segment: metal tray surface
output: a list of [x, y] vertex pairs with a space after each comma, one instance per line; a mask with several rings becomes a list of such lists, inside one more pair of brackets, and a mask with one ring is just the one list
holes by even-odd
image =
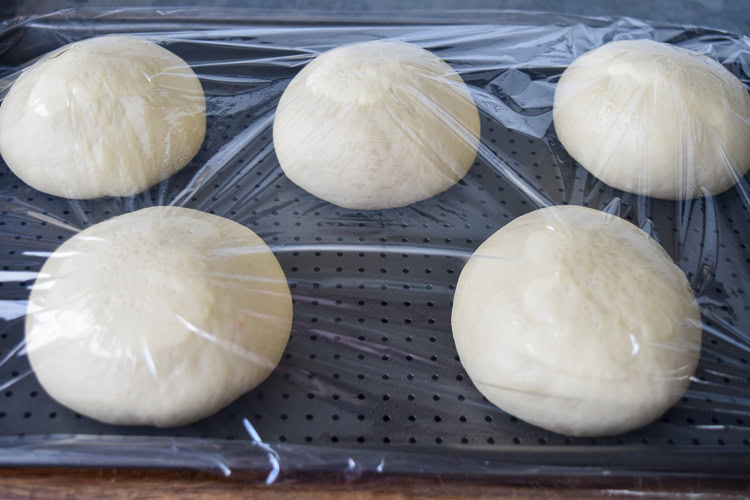
[[[25, 185], [2, 163], [0, 173], [0, 407], [1, 463], [89, 463], [73, 453], [66, 455], [64, 435], [95, 456], [98, 442], [139, 442], [137, 436], [155, 436], [153, 443], [210, 443], [218, 457], [254, 436], [272, 448], [320, 456], [340, 450], [347, 456], [389, 457], [414, 452], [423, 457], [463, 457], [467, 460], [605, 467], [619, 455], [653, 456], [653, 461], [630, 464], [636, 469], [666, 473], [714, 470], [706, 463], [731, 451], [734, 458], [713, 473], [738, 473], [750, 466], [750, 301], [749, 202], [746, 183], [714, 198], [673, 202], [632, 195], [605, 186], [575, 163], [558, 144], [550, 119], [555, 80], [573, 56], [614, 37], [649, 37], [711, 52], [748, 85], [750, 65], [745, 38], [711, 30], [654, 27], [630, 20], [546, 27], [545, 18], [529, 16], [526, 24], [431, 26], [252, 26], [190, 31], [189, 18], [184, 29], [165, 32], [156, 23], [115, 18], [102, 22], [82, 14], [77, 24], [68, 15], [7, 26], [0, 34], [0, 66], [7, 80], [21, 64], [71, 40], [116, 31], [149, 32], [194, 66], [207, 94], [208, 127], [204, 147], [189, 166], [147, 192], [133, 197], [78, 201], [48, 196]], [[292, 336], [281, 364], [266, 382], [212, 417], [192, 425], [171, 429], [109, 426], [78, 415], [52, 400], [33, 377], [22, 346], [25, 303], [37, 272], [47, 256], [78, 229], [145, 206], [176, 204], [227, 217], [251, 228], [271, 246], [286, 273], [293, 294], [295, 314]], [[652, 234], [687, 275], [699, 301], [705, 326], [701, 362], [683, 401], [655, 423], [625, 435], [597, 439], [560, 436], [525, 423], [490, 404], [474, 389], [457, 356], [450, 329], [451, 300], [462, 265], [481, 242], [514, 218], [549, 203], [584, 205], [618, 214]], [[420, 44], [444, 58], [456, 68], [473, 91], [482, 117], [482, 142], [476, 163], [462, 182], [438, 196], [401, 209], [358, 212], [333, 206], [296, 187], [283, 174], [274, 155], [271, 130], [274, 109], [288, 81], [316, 54], [338, 44], [392, 36]], [[31, 452], [55, 442], [56, 453], [31, 457]], [[125, 450], [104, 463], [133, 464]], [[265, 454], [242, 467], [267, 468]], [[195, 466], [176, 457], [156, 465]], [[423, 473], [442, 468], [425, 459]], [[155, 465], [144, 452], [140, 465]]]

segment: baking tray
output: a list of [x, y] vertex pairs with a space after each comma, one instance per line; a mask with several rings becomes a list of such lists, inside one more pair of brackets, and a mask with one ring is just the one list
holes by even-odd
[[[286, 471], [454, 473], [489, 476], [664, 476], [745, 477], [750, 469], [750, 305], [749, 199], [746, 179], [738, 187], [709, 200], [663, 201], [624, 193], [604, 185], [578, 166], [558, 143], [550, 120], [554, 83], [572, 57], [609, 40], [646, 37], [711, 52], [748, 86], [750, 63], [747, 38], [709, 29], [648, 24], [637, 20], [494, 12], [483, 15], [484, 24], [435, 24], [436, 19], [390, 21], [319, 18], [280, 19], [263, 12], [249, 16], [246, 11], [73, 11], [6, 23], [0, 33], [0, 74], [6, 87], [18, 69], [48, 51], [73, 40], [115, 32], [148, 33], [191, 64], [202, 81], [207, 97], [207, 134], [202, 150], [187, 168], [146, 192], [133, 197], [79, 201], [53, 197], [31, 189], [0, 164], [0, 464], [192, 467], [219, 471], [268, 470], [270, 482]], [[256, 232], [271, 246], [287, 276], [294, 299], [293, 334], [279, 367], [263, 384], [213, 416], [192, 425], [170, 429], [110, 426], [78, 415], [50, 399], [32, 374], [22, 346], [25, 305], [31, 286], [46, 257], [78, 229], [139, 208], [170, 203], [231, 218]], [[451, 300], [461, 267], [479, 244], [509, 221], [540, 206], [565, 203], [603, 209], [637, 224], [658, 240], [687, 275], [700, 304], [704, 327], [701, 361], [685, 398], [659, 421], [628, 434], [596, 439], [566, 437], [531, 426], [494, 407], [473, 387], [456, 354], [450, 327]], [[318, 53], [340, 44], [386, 37], [412, 41], [440, 55], [456, 68], [475, 94], [482, 121], [480, 153], [470, 173], [454, 187], [434, 198], [399, 209], [359, 211], [332, 206], [295, 186], [283, 174], [274, 155], [271, 130], [275, 106], [289, 80]], [[463, 13], [469, 23], [479, 14]]]

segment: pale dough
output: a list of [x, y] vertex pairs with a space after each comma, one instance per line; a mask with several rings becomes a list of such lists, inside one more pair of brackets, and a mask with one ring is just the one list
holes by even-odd
[[212, 414], [263, 381], [277, 365], [289, 338], [292, 320], [292, 301], [285, 276], [272, 252], [254, 232], [230, 220], [186, 208], [152, 207], [117, 217], [83, 230], [57, 249], [44, 265], [30, 295], [26, 325], [26, 347], [31, 365], [42, 386], [54, 399], [77, 412], [110, 424], [173, 426], [189, 423]]
[[704, 55], [650, 40], [610, 42], [576, 59], [562, 75], [556, 89], [553, 112], [556, 132], [563, 146], [583, 167], [610, 186], [633, 193], [668, 199], [683, 199], [718, 194], [732, 187], [750, 168], [750, 96], [741, 82], [718, 62]]
[[205, 97], [200, 82], [188, 65], [173, 53], [144, 39], [126, 36], [107, 36], [70, 44], [41, 59], [21, 74], [0, 106], [0, 152], [11, 170], [31, 187], [52, 195], [78, 199], [137, 194], [178, 171], [187, 164], [199, 150], [205, 134]]
[[612, 435], [640, 427], [659, 417], [681, 398], [697, 365], [701, 342], [701, 321], [696, 301], [684, 274], [671, 260], [663, 249], [642, 230], [618, 217], [582, 207], [562, 206], [536, 210], [515, 220], [487, 239], [469, 260], [458, 280], [452, 316], [453, 334], [461, 362], [479, 391], [490, 401], [515, 416], [548, 430], [575, 436]]
[[293, 182], [318, 197], [342, 207], [356, 209], [374, 209], [404, 206], [433, 196], [456, 184], [469, 170], [475, 158], [480, 130], [479, 116], [471, 94], [462, 79], [449, 65], [433, 54], [413, 44], [390, 41], [375, 41], [339, 47], [323, 54], [307, 65], [291, 82], [280, 100], [273, 127], [275, 150], [282, 169]]

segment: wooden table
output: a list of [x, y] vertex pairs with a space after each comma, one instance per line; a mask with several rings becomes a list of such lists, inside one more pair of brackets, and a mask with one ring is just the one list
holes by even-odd
[[74, 498], [207, 498], [214, 499], [247, 498], [297, 500], [436, 499], [522, 499], [657, 498], [750, 499], [750, 479], [741, 482], [701, 481], [688, 478], [668, 481], [630, 480], [617, 483], [587, 484], [574, 481], [572, 489], [553, 482], [525, 485], [516, 485], [491, 481], [471, 481], [434, 476], [427, 477], [399, 476], [394, 475], [363, 478], [355, 482], [346, 482], [334, 477], [303, 477], [288, 479], [269, 487], [264, 484], [261, 476], [250, 474], [234, 474], [228, 478], [200, 472], [180, 471], [90, 469], [38, 469], [13, 468], [0, 470], [0, 499], [36, 498], [41, 499]]

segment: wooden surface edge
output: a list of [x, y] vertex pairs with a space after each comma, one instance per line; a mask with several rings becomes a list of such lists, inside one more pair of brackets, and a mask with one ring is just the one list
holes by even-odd
[[629, 484], [587, 484], [584, 479], [557, 480], [557, 484], [544, 482], [520, 484], [505, 481], [458, 479], [434, 475], [418, 476], [383, 475], [349, 480], [341, 477], [321, 476], [297, 476], [283, 479], [269, 486], [264, 483], [265, 476], [251, 473], [223, 477], [210, 473], [190, 471], [120, 469], [30, 468], [0, 468], [0, 499], [112, 498], [208, 498], [212, 499], [251, 498], [295, 500], [302, 499], [316, 500], [423, 499], [522, 499], [659, 498], [750, 499], [750, 481], [704, 481], [687, 478], [679, 480], [634, 480]]

